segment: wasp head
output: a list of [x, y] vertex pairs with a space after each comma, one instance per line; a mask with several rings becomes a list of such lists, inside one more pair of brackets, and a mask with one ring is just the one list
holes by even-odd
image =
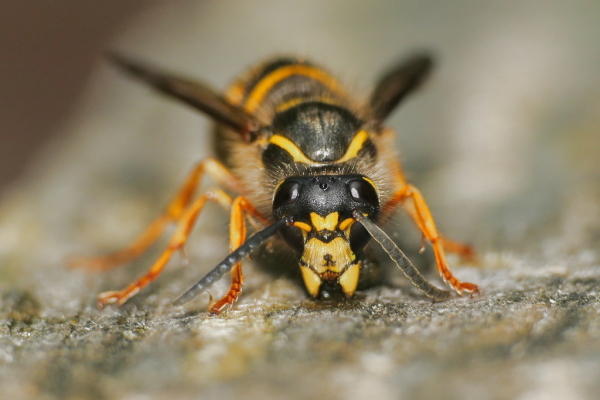
[[351, 297], [357, 286], [362, 261], [357, 256], [371, 238], [361, 223], [357, 224], [352, 214], [356, 210], [376, 221], [379, 211], [379, 197], [372, 181], [361, 175], [321, 175], [311, 177], [290, 177], [283, 181], [276, 190], [273, 201], [273, 210], [276, 218], [292, 217], [294, 223], [280, 229], [280, 234], [289, 245], [301, 254], [300, 265], [304, 282], [309, 293], [315, 298], [319, 295], [323, 284], [339, 284], [344, 294]]

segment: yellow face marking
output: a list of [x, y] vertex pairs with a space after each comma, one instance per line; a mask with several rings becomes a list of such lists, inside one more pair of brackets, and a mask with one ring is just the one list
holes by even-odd
[[321, 278], [310, 268], [305, 266], [301, 266], [301, 273], [302, 271], [303, 280], [308, 291], [311, 296], [316, 297], [318, 296], [320, 287], [322, 282]]
[[339, 283], [345, 295], [349, 296], [353, 295], [357, 287], [360, 273], [360, 262], [359, 262], [348, 267], [342, 274], [339, 279]]
[[353, 218], [347, 218], [347, 219], [341, 222], [339, 226], [339, 228], [340, 230], [344, 231], [352, 225], [355, 221]]
[[341, 86], [330, 74], [318, 68], [312, 66], [299, 64], [295, 64], [277, 69], [262, 79], [251, 91], [244, 106], [244, 110], [250, 113], [255, 112], [262, 102], [269, 91], [277, 84], [287, 78], [294, 75], [302, 75], [318, 81], [333, 91], [339, 93], [343, 93]]
[[299, 222], [294, 222], [293, 225], [303, 230], [304, 231], [309, 232], [313, 229], [312, 228], [309, 224], [301, 222], [297, 221]]
[[307, 157], [302, 151], [299, 147], [290, 140], [280, 135], [275, 134], [270, 138], [269, 142], [278, 146], [282, 148], [290, 154], [295, 162], [305, 163], [306, 164], [314, 164], [314, 162]]
[[352, 264], [356, 258], [355, 254], [353, 253], [347, 240], [341, 237], [338, 237], [327, 243], [315, 238], [309, 239], [305, 245], [302, 257], [302, 261], [305, 266], [309, 267], [318, 274], [323, 274], [328, 273], [339, 274]]
[[[289, 153], [295, 162], [317, 165], [326, 165], [332, 163], [318, 163], [308, 158], [296, 144], [289, 139], [276, 133], [269, 139], [269, 143], [277, 145]], [[364, 130], [360, 130], [352, 140], [345, 153], [339, 160], [333, 162], [334, 164], [346, 162], [353, 158], [355, 158], [366, 142], [369, 138], [369, 134]]]
[[335, 162], [340, 163], [346, 162], [351, 159], [357, 157], [358, 153], [363, 147], [364, 143], [369, 139], [369, 134], [364, 130], [360, 130], [355, 136], [352, 140], [345, 154], [340, 159]]
[[338, 223], [339, 216], [338, 212], [331, 213], [324, 218], [314, 212], [310, 214], [312, 224], [318, 232], [324, 229], [334, 231]]

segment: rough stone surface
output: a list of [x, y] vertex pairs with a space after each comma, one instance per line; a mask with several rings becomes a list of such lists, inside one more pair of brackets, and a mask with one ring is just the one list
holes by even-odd
[[[285, 9], [280, 5], [176, 2], [141, 17], [117, 46], [146, 55], [155, 61], [223, 85], [245, 66], [265, 54], [290, 50], [303, 52], [343, 73], [347, 68], [365, 86], [387, 62], [408, 49], [425, 44], [444, 52], [438, 78], [389, 122], [398, 130], [405, 166], [430, 203], [439, 225], [451, 237], [472, 242], [480, 253], [476, 266], [452, 260], [457, 276], [482, 286], [482, 296], [433, 304], [422, 297], [393, 268], [383, 285], [362, 292], [350, 302], [330, 303], [311, 301], [294, 281], [265, 273], [259, 266], [246, 263], [247, 286], [236, 307], [216, 317], [206, 314], [207, 295], [183, 307], [171, 307], [170, 302], [226, 254], [226, 213], [213, 209], [203, 217], [186, 250], [191, 266], [181, 269], [181, 258], [175, 257], [161, 278], [121, 308], [95, 309], [96, 293], [121, 288], [143, 272], [161, 250], [161, 244], [128, 267], [100, 275], [65, 269], [67, 255], [101, 253], [126, 244], [159, 212], [193, 163], [206, 154], [208, 124], [181, 106], [158, 99], [103, 66], [74, 117], [64, 125], [64, 140], [51, 147], [25, 180], [4, 195], [0, 204], [0, 399], [262, 399], [266, 398], [395, 399], [593, 399], [600, 393], [600, 146], [597, 73], [600, 7], [582, 3], [546, 2], [543, 8], [515, 1], [493, 6], [459, 1], [415, 8], [390, 2], [367, 10], [357, 0], [342, 11], [332, 5], [321, 5], [317, 14], [311, 1]], [[401, 217], [386, 228], [424, 271], [432, 259], [416, 255], [420, 235]], [[254, 35], [230, 33], [231, 21], [239, 21], [239, 31]], [[211, 291], [216, 296], [224, 291], [226, 281]], [[282, 37], [287, 28], [305, 34]]]

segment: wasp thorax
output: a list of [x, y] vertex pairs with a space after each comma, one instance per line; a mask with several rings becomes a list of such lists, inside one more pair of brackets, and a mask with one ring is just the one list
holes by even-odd
[[376, 221], [379, 211], [379, 199], [376, 189], [370, 181], [361, 175], [320, 175], [312, 177], [290, 177], [280, 184], [273, 199], [273, 209], [276, 218], [291, 217], [295, 224], [281, 228], [280, 234], [289, 245], [301, 254], [300, 266], [307, 289], [311, 295], [318, 296], [322, 282], [337, 282], [346, 295], [352, 295], [356, 289], [360, 268], [360, 263], [356, 255], [368, 242], [369, 236], [361, 224], [356, 224], [351, 212], [357, 210]]

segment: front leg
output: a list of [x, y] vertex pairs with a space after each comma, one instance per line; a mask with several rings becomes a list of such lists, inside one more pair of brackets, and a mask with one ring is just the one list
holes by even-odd
[[[230, 251], [234, 251], [243, 244], [246, 238], [246, 213], [267, 225], [267, 221], [245, 197], [240, 196], [233, 201], [231, 209], [230, 222]], [[241, 261], [238, 261], [231, 271], [231, 286], [227, 293], [219, 300], [214, 303], [210, 308], [210, 312], [216, 314], [220, 313], [224, 307], [232, 305], [237, 299], [241, 293], [243, 284], [244, 283], [242, 270]]]

